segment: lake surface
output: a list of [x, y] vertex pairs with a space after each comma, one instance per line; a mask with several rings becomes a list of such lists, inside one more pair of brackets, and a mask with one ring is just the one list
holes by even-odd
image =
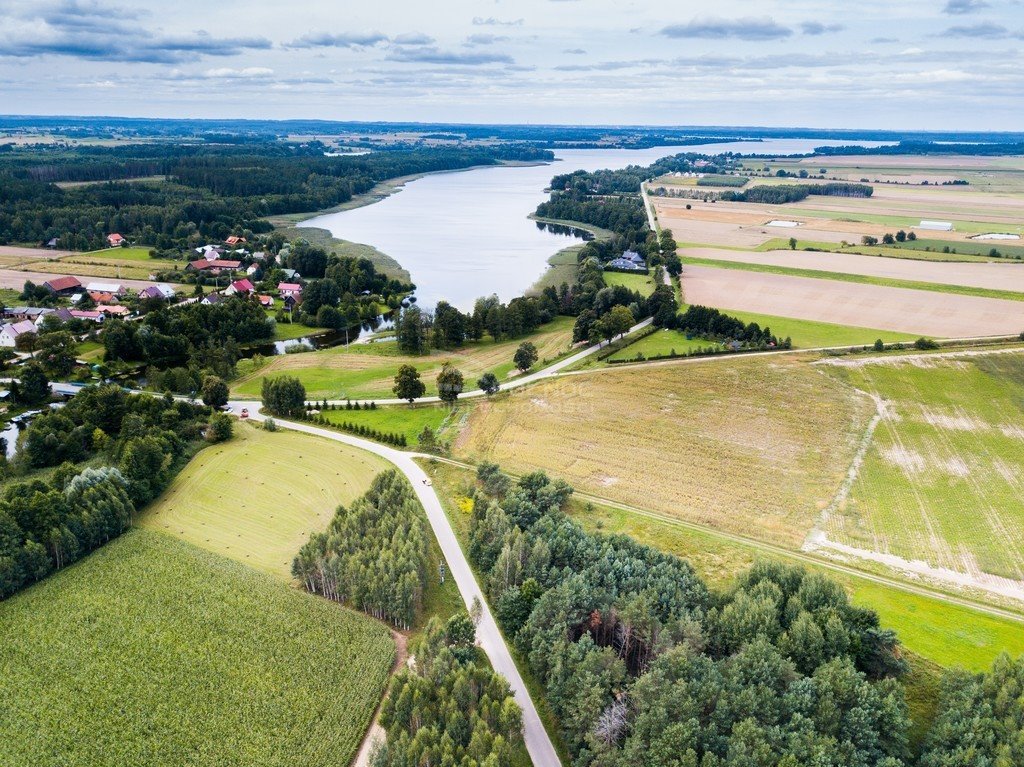
[[503, 302], [522, 294], [548, 269], [547, 259], [557, 251], [580, 240], [570, 234], [544, 230], [528, 217], [547, 196], [544, 191], [554, 175], [580, 170], [617, 169], [632, 165], [647, 165], [663, 157], [684, 152], [758, 154], [784, 154], [807, 153], [817, 146], [858, 143], [877, 147], [881, 143], [790, 139], [755, 142], [727, 142], [690, 146], [659, 147], [639, 150], [555, 150], [555, 163], [524, 167], [491, 167], [429, 175], [412, 182], [388, 198], [371, 205], [312, 218], [298, 225], [328, 229], [337, 238], [373, 246], [395, 259], [413, 275], [418, 303], [431, 309], [442, 298], [463, 310], [471, 309], [476, 298], [496, 293]]

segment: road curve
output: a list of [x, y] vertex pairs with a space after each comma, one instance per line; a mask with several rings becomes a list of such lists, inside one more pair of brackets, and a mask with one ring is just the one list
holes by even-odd
[[[367, 440], [300, 422], [277, 420], [278, 426], [340, 442], [376, 454], [393, 464], [410, 482], [423, 508], [462, 597], [468, 609], [476, 597], [484, 611], [477, 627], [477, 640], [495, 670], [506, 678], [523, 713], [523, 729], [525, 744], [535, 767], [560, 767], [560, 760], [493, 616], [433, 487], [428, 483], [427, 473], [412, 459], [431, 456], [398, 450]], [[230, 406], [232, 413], [239, 414], [243, 407], [249, 410], [249, 420], [262, 421], [266, 419], [259, 411], [261, 403], [253, 401], [231, 401]]]

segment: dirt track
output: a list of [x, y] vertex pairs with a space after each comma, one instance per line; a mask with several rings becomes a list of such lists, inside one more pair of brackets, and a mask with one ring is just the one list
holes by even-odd
[[834, 253], [780, 250], [763, 252], [748, 252], [710, 248], [689, 248], [682, 251], [684, 255], [702, 258], [852, 274], [953, 285], [957, 285], [1024, 292], [1024, 264], [1012, 261], [992, 263], [942, 262], [869, 256], [847, 253]]
[[794, 318], [806, 319], [852, 326], [873, 327], [939, 338], [994, 335], [1020, 332], [1024, 327], [1024, 302], [816, 279], [689, 265], [684, 268], [683, 289], [687, 303]]

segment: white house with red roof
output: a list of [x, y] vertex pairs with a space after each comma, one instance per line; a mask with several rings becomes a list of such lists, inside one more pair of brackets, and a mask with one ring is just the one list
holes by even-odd
[[302, 286], [297, 283], [288, 283], [282, 282], [278, 284], [277, 288], [282, 298], [290, 297], [296, 299], [301, 298]]
[[112, 247], [120, 247], [126, 242], [124, 238], [118, 233], [111, 233], [106, 237], [108, 244]]
[[251, 282], [247, 279], [241, 279], [233, 282], [225, 289], [224, 293], [227, 295], [238, 295], [247, 296], [252, 294], [255, 292], [255, 288]]

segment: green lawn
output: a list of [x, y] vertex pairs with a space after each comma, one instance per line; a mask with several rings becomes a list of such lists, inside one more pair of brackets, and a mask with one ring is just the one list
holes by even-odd
[[391, 398], [395, 375], [402, 364], [411, 364], [419, 371], [430, 395], [436, 395], [436, 377], [445, 362], [450, 362], [463, 372], [466, 390], [476, 388], [476, 380], [485, 372], [493, 372], [503, 381], [514, 375], [513, 355], [521, 342], [529, 340], [536, 345], [541, 360], [536, 367], [549, 363], [571, 352], [571, 341], [574, 318], [560, 316], [529, 337], [494, 342], [488, 337], [455, 350], [432, 350], [428, 354], [413, 356], [400, 354], [394, 341], [335, 347], [315, 352], [272, 357], [257, 365], [250, 361], [239, 363], [239, 377], [232, 385], [233, 397], [259, 398], [263, 378], [281, 375], [297, 376], [305, 387], [309, 400]]
[[381, 407], [371, 410], [367, 409], [353, 410], [340, 409], [322, 411], [323, 415], [334, 424], [346, 423], [361, 425], [387, 433], [404, 434], [410, 447], [418, 444], [418, 436], [427, 425], [436, 432], [461, 421], [462, 411], [443, 405], [433, 405], [425, 404], [409, 406], [405, 405]]
[[78, 343], [76, 352], [79, 359], [92, 363], [97, 363], [102, 361], [105, 348], [103, 344], [98, 341], [86, 340]]
[[822, 371], [836, 375], [862, 390], [880, 395], [886, 402], [888, 417], [881, 421], [846, 504], [829, 517], [826, 528], [831, 539], [960, 571], [980, 571], [1014, 579], [1024, 579], [1024, 497], [1021, 492], [1021, 441], [1024, 436], [1024, 351], [959, 358], [932, 358], [918, 364], [891, 358], [850, 368], [823, 365]]
[[87, 252], [83, 252], [74, 258], [105, 259], [131, 261], [156, 261], [149, 256], [152, 247], [120, 247], [118, 248], [109, 248]]
[[[323, 328], [313, 328], [300, 323], [278, 322], [275, 325], [275, 333], [272, 341], [279, 341], [292, 340], [305, 337], [322, 334], [328, 332]], [[267, 313], [268, 317], [275, 317], [275, 312], [271, 311]]]
[[[949, 242], [951, 241], [918, 239], [891, 246], [866, 246], [858, 243], [850, 244], [844, 247], [841, 243], [817, 241], [810, 241], [798, 239], [797, 250], [812, 249], [830, 252], [847, 253], [917, 260], [929, 260], [949, 262], [990, 262], [1024, 257], [1024, 247], [1001, 244], [995, 241]], [[752, 249], [759, 252], [789, 249], [789, 239], [774, 238]], [[1002, 258], [989, 257], [989, 252], [994, 248], [1002, 254]], [[947, 246], [951, 252], [946, 253], [942, 252]], [[730, 249], [743, 250], [739, 247]]]
[[364, 493], [375, 475], [389, 466], [384, 460], [368, 453], [336, 442], [282, 429], [272, 433], [249, 424], [237, 423], [234, 437], [229, 441], [203, 449], [141, 515], [138, 523], [143, 527], [171, 534], [198, 546], [288, 580], [293, 557], [312, 532], [325, 529], [338, 504], [348, 504]]
[[645, 296], [651, 295], [654, 291], [656, 287], [652, 276], [649, 274], [617, 272], [606, 271], [604, 274], [605, 283], [609, 286], [617, 286], [621, 285], [627, 287], [629, 290], [638, 292]]
[[790, 337], [795, 348], [814, 348], [836, 346], [870, 345], [880, 338], [886, 343], [905, 342], [916, 340], [917, 336], [893, 331], [840, 325], [822, 322], [723, 309], [728, 314], [749, 323], [756, 322], [763, 328], [769, 328], [773, 334], [780, 338]]
[[271, 577], [157, 532], [135, 529], [80, 562], [0, 604], [0, 740], [4, 767], [93, 767], [97, 765], [267, 767], [345, 765], [351, 761], [384, 690], [396, 650], [386, 628], [378, 622], [292, 588]]
[[688, 352], [711, 347], [720, 348], [721, 344], [697, 339], [687, 339], [685, 334], [675, 330], [661, 329], [626, 347], [609, 357], [609, 361], [626, 360], [631, 360], [642, 354], [646, 358], [658, 356], [669, 356], [674, 350], [677, 355], [684, 355]]

